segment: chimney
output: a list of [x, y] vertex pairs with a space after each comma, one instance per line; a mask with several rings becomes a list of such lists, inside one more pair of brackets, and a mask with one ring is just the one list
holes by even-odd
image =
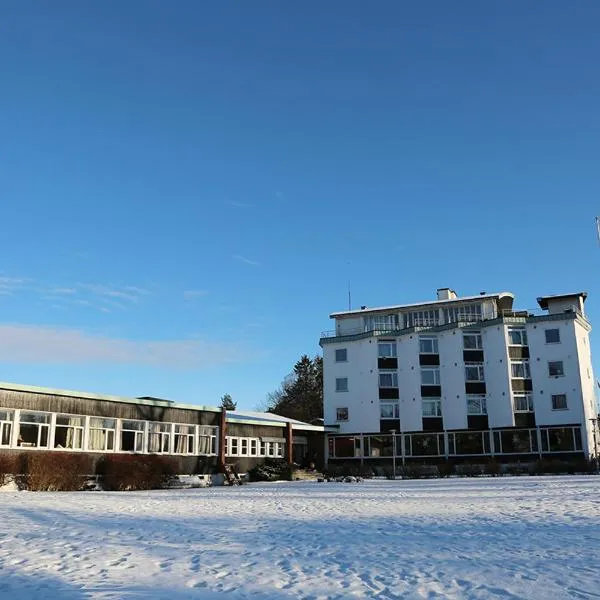
[[457, 298], [457, 295], [455, 291], [450, 289], [451, 288], [441, 288], [437, 289], [437, 299], [440, 300], [451, 300]]

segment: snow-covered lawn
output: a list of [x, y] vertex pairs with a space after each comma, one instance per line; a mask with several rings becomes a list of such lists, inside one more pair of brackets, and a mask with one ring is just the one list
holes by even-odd
[[242, 487], [127, 493], [0, 493], [0, 598], [18, 599], [147, 598], [337, 598], [360, 597], [399, 598], [600, 598], [600, 476], [579, 477], [472, 479], [413, 481], [367, 481], [357, 484], [303, 482], [247, 485]]

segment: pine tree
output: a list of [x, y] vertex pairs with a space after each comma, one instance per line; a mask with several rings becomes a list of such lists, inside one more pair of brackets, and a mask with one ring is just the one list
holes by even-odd
[[226, 409], [232, 411], [236, 410], [237, 404], [238, 403], [234, 403], [230, 394], [224, 394], [221, 399], [221, 407]]
[[267, 401], [268, 411], [273, 413], [302, 421], [309, 422], [323, 417], [323, 366], [322, 357], [317, 356], [313, 359], [304, 354], [295, 364], [292, 373], [285, 378], [279, 389], [269, 395]]

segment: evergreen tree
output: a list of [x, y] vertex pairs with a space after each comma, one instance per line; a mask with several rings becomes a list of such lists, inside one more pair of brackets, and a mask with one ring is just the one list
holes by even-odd
[[237, 404], [238, 403], [234, 403], [230, 394], [226, 394], [222, 396], [221, 401], [221, 407], [226, 409], [232, 411], [236, 410]]
[[322, 357], [317, 356], [313, 359], [304, 354], [294, 366], [292, 373], [286, 377], [279, 388], [268, 396], [267, 403], [267, 411], [273, 413], [302, 421], [309, 422], [323, 417], [323, 364]]

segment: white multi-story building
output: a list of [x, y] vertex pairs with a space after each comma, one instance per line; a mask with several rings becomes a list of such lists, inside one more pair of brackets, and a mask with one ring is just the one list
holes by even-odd
[[459, 298], [452, 289], [438, 289], [436, 301], [338, 312], [329, 315], [335, 320], [335, 331], [322, 333], [321, 341], [324, 363], [324, 423], [337, 432], [329, 435], [329, 459], [374, 459], [393, 456], [405, 458], [498, 457], [512, 460], [563, 454], [588, 458], [595, 455], [597, 409], [589, 339], [590, 325], [584, 313], [585, 292], [537, 298], [542, 314], [513, 310], [513, 294], [505, 292]]

